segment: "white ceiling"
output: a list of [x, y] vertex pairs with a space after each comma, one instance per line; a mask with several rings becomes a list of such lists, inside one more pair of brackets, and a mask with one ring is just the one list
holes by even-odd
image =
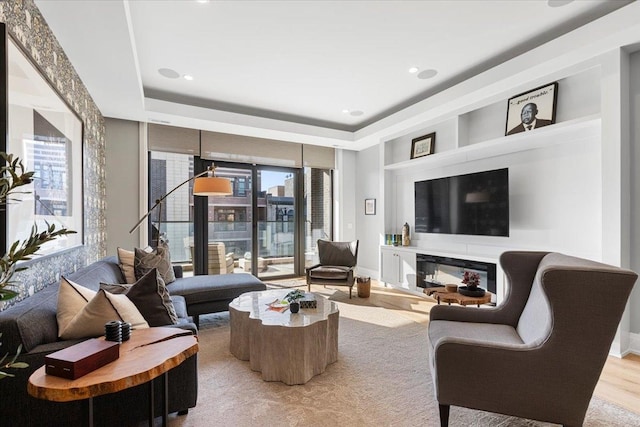
[[[357, 149], [357, 132], [409, 106], [623, 6], [627, 1], [556, 0], [346, 1], [213, 1], [89, 0], [35, 0], [37, 4], [104, 116], [266, 137], [265, 129], [278, 130], [280, 138]], [[163, 67], [194, 76], [192, 81], [165, 78], [157, 71]], [[411, 66], [439, 71], [434, 78], [420, 79], [407, 71]], [[342, 110], [363, 112], [357, 117]]]

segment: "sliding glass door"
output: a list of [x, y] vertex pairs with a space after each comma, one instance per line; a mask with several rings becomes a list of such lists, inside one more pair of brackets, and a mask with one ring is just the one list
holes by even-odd
[[298, 236], [297, 230], [296, 195], [296, 169], [276, 169], [258, 168], [257, 173], [259, 190], [257, 208], [257, 236], [257, 272], [259, 278], [278, 276], [293, 276], [296, 272], [296, 252]]
[[[300, 181], [297, 177], [300, 172], [296, 169], [216, 162], [216, 176], [227, 178], [232, 182], [233, 194], [226, 196], [210, 196], [201, 201], [196, 200], [196, 240], [200, 240], [199, 245], [205, 249], [199, 261], [208, 268], [196, 266], [196, 274], [215, 274], [237, 272], [245, 272], [253, 274], [260, 278], [286, 277], [303, 274], [303, 269], [300, 265], [299, 232], [301, 221], [296, 212]], [[207, 161], [201, 161], [198, 169], [203, 170], [212, 163]], [[198, 234], [204, 235], [207, 239], [197, 239]], [[198, 222], [205, 223], [201, 227]]]
[[[318, 239], [332, 239], [332, 181], [331, 170], [306, 168], [300, 169], [216, 162], [216, 175], [231, 180], [233, 194], [225, 196], [197, 197], [192, 196], [192, 181], [178, 189], [164, 202], [162, 211], [154, 212], [149, 229], [149, 244], [154, 245], [160, 232], [170, 247], [172, 261], [183, 265], [187, 272], [192, 265], [195, 274], [250, 273], [262, 279], [304, 275], [304, 267], [317, 262], [316, 243]], [[212, 163], [190, 155], [158, 152], [149, 152], [149, 200], [157, 200], [177, 185], [207, 168]]]

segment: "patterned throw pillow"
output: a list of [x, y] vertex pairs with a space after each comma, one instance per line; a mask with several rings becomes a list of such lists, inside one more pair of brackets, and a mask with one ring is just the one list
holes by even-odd
[[146, 274], [153, 269], [156, 268], [160, 274], [164, 282], [167, 284], [171, 283], [176, 280], [172, 264], [171, 265], [170, 255], [168, 247], [158, 247], [152, 252], [147, 252], [139, 248], [135, 248], [135, 253], [134, 268], [136, 279], [140, 279]]
[[161, 326], [165, 326], [178, 323], [178, 318], [167, 288], [157, 269], [152, 269], [134, 284], [109, 284], [101, 283], [100, 288], [114, 294], [125, 294], [134, 304], [151, 327]]

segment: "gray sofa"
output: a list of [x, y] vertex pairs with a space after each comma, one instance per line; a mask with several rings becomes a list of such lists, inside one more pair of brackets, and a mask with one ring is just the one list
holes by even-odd
[[[35, 399], [27, 394], [27, 381], [32, 372], [43, 365], [45, 356], [55, 351], [65, 348], [83, 340], [59, 340], [56, 315], [58, 287], [58, 282], [49, 285], [41, 291], [0, 313], [1, 353], [15, 354], [17, 347], [22, 344], [22, 354], [18, 360], [29, 363], [29, 368], [10, 370], [16, 377], [0, 380], [0, 417], [15, 426], [59, 426], [84, 425], [87, 418], [87, 405], [85, 401], [60, 403]], [[197, 335], [197, 328], [190, 317], [206, 313], [228, 310], [228, 302], [243, 292], [266, 289], [264, 284], [251, 275], [227, 275], [184, 277], [180, 268], [175, 268], [177, 280], [168, 286], [179, 319], [176, 327], [187, 329]], [[98, 397], [94, 399], [94, 418], [96, 426], [121, 426], [136, 425], [148, 417], [148, 385], [144, 384], [118, 393]], [[197, 397], [197, 354], [169, 372], [169, 412], [184, 412], [196, 405]], [[97, 290], [101, 282], [110, 283], [125, 283], [124, 278], [120, 270], [116, 257], [109, 257], [81, 269], [66, 277], [83, 286]], [[161, 391], [158, 384], [155, 392], [156, 413], [161, 413]], [[240, 276], [235, 281], [225, 276]]]

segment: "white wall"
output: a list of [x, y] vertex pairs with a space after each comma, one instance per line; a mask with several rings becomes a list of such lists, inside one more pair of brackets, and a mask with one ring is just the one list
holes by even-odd
[[[630, 56], [630, 81], [631, 153], [631, 244], [631, 269], [640, 273], [640, 168], [637, 166], [640, 165], [640, 52], [636, 52]], [[640, 349], [640, 286], [637, 282], [630, 299], [630, 331], [634, 336], [631, 337], [637, 341], [636, 347]]]
[[357, 176], [356, 169], [356, 152], [347, 150], [336, 150], [336, 169], [334, 173], [334, 240], [339, 241], [351, 241], [356, 239], [356, 202], [355, 197]]
[[106, 156], [106, 207], [107, 255], [116, 255], [117, 247], [122, 247], [129, 250], [139, 246], [139, 240], [138, 233], [128, 234], [131, 227], [138, 221], [140, 196], [139, 191], [139, 122], [107, 118], [105, 122]]
[[[356, 235], [360, 241], [359, 246], [358, 269], [359, 274], [372, 276], [377, 278], [379, 273], [379, 246], [381, 242], [380, 230], [382, 225], [383, 217], [383, 203], [381, 195], [380, 152], [378, 145], [357, 153], [356, 162], [357, 177], [355, 193], [356, 209]], [[364, 208], [365, 199], [376, 199], [376, 215], [365, 215]]]

